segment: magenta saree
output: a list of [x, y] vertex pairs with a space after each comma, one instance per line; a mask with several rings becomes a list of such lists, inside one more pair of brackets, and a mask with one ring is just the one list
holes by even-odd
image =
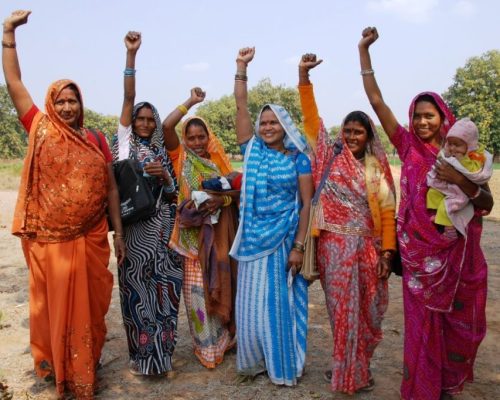
[[433, 211], [426, 209], [426, 175], [434, 163], [439, 149], [423, 142], [414, 132], [411, 123], [416, 100], [423, 94], [431, 95], [446, 118], [442, 126], [443, 138], [456, 119], [438, 94], [427, 92], [419, 95], [413, 100], [410, 109], [410, 131], [400, 126], [391, 138], [402, 162], [401, 181], [401, 200], [398, 216], [398, 236], [403, 264], [403, 290], [405, 319], [404, 370], [401, 392], [402, 399], [438, 400], [443, 392], [453, 394], [461, 391], [465, 382], [473, 379], [473, 366], [478, 347], [486, 332], [485, 311], [487, 280], [487, 266], [480, 246], [481, 226], [481, 211], [477, 210], [468, 228], [467, 236], [442, 234], [432, 221]]

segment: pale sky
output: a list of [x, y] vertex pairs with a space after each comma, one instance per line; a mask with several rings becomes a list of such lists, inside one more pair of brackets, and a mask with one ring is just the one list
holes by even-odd
[[469, 58], [500, 47], [500, 1], [496, 0], [270, 0], [227, 1], [217, 0], [142, 1], [118, 0], [15, 0], [2, 0], [0, 4], [1, 21], [15, 9], [32, 9], [28, 24], [17, 29], [17, 44], [24, 81], [36, 104], [42, 107], [47, 87], [54, 79], [67, 78], [75, 80], [82, 88], [85, 106], [103, 114], [119, 115], [122, 103], [125, 54], [123, 38], [128, 30], [142, 31], [143, 42], [137, 56], [137, 101], [147, 100], [156, 105], [162, 118], [187, 98], [192, 87], [200, 86], [207, 91], [207, 100], [215, 100], [224, 95], [232, 94], [236, 53], [241, 46], [256, 46], [256, 55], [249, 68], [249, 88], [263, 78], [269, 77], [275, 85], [297, 86], [297, 66], [300, 55], [307, 52], [315, 52], [325, 61], [311, 73], [319, 110], [327, 126], [338, 125], [345, 114], [357, 108], [374, 115], [364, 95], [360, 74], [357, 46], [363, 27], [376, 26], [381, 37], [371, 48], [373, 66], [385, 99], [402, 124], [407, 122], [407, 109], [412, 98], [421, 91], [430, 90], [442, 93], [452, 84], [456, 69], [464, 65]]

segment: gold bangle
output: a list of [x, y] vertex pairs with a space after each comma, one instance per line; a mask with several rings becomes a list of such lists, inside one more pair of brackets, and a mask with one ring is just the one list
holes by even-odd
[[186, 106], [182, 104], [180, 105], [178, 105], [177, 108], [183, 115], [186, 115], [188, 112], [188, 110]]
[[113, 237], [114, 240], [118, 238], [123, 239], [124, 239], [124, 234], [120, 233], [113, 233], [112, 237]]
[[225, 207], [229, 206], [232, 202], [232, 198], [230, 196], [226, 195], [224, 195], [223, 198], [224, 202], [223, 203], [223, 207]]
[[295, 241], [292, 246], [292, 249], [295, 249], [304, 254], [305, 248], [304, 244], [298, 241]]
[[15, 49], [16, 47], [16, 42], [7, 42], [2, 40], [2, 47], [5, 48], [10, 48]]

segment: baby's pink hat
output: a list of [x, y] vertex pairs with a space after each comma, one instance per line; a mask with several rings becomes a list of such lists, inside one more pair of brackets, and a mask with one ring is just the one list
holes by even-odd
[[446, 138], [455, 137], [460, 139], [467, 143], [468, 151], [473, 151], [478, 149], [478, 130], [475, 124], [468, 118], [463, 118], [456, 121], [454, 125], [450, 129], [447, 134]]

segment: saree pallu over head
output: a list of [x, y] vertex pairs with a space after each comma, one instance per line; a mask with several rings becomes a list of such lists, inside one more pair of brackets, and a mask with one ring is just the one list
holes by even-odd
[[21, 178], [20, 188], [13, 221], [12, 233], [23, 238], [43, 242], [60, 242], [74, 239], [84, 234], [90, 229], [103, 217], [107, 203], [108, 179], [106, 162], [99, 148], [87, 140], [86, 134], [81, 135], [65, 123], [55, 110], [54, 102], [62, 90], [71, 85], [78, 91], [81, 109], [79, 127], [83, 128], [83, 104], [80, 90], [76, 84], [69, 80], [59, 80], [50, 85], [45, 102], [46, 114], [38, 112], [33, 120], [29, 134], [28, 148]]
[[[128, 141], [128, 150], [126, 147], [123, 152], [120, 152], [121, 144], [118, 139], [118, 134], [114, 135], [112, 141], [112, 151], [113, 161], [118, 161], [125, 158], [134, 159], [142, 164], [146, 159], [150, 162], [161, 162], [163, 169], [167, 171], [171, 176], [174, 182], [175, 187], [177, 188], [177, 180], [172, 163], [165, 151], [161, 120], [158, 112], [155, 106], [148, 102], [141, 102], [134, 105], [132, 116], [132, 121], [135, 121], [138, 113], [142, 108], [146, 107], [151, 108], [156, 125], [155, 129], [149, 138], [141, 138], [132, 130], [132, 134]], [[149, 182], [152, 186], [155, 193], [159, 191], [159, 187], [164, 184], [161, 180], [155, 177], [150, 177]]]
[[[179, 189], [178, 204], [191, 199], [191, 192], [202, 188], [201, 181], [219, 176], [224, 176], [233, 171], [231, 164], [220, 142], [203, 119], [199, 117], [191, 117], [184, 121], [182, 129], [182, 143], [180, 147], [178, 174]], [[170, 246], [180, 254], [187, 257], [194, 259], [198, 258], [200, 227], [180, 228], [179, 219], [177, 216], [173, 233], [170, 242]], [[188, 123], [193, 120], [197, 120], [205, 126], [209, 139], [207, 148], [210, 158], [204, 158], [199, 156], [192, 151], [184, 144]]]
[[[236, 238], [230, 253], [232, 257], [240, 261], [249, 261], [264, 257], [274, 252], [288, 236], [293, 239], [298, 222], [299, 207], [298, 194], [298, 176], [295, 163], [296, 156], [290, 157], [278, 151], [268, 148], [259, 135], [259, 124], [261, 111], [257, 120], [254, 137], [248, 142], [245, 154], [244, 173], [240, 209], [240, 223]], [[285, 132], [284, 143], [286, 149], [292, 152], [304, 152], [308, 149], [304, 138], [296, 127], [287, 111], [281, 106], [271, 104], [267, 105], [277, 117]]]
[[462, 271], [466, 258], [467, 241], [470, 237], [479, 242], [481, 231], [481, 224], [478, 210], [475, 211], [476, 217], [469, 223], [467, 238], [460, 235], [453, 237], [440, 233], [432, 220], [434, 212], [427, 209], [426, 204], [426, 195], [429, 188], [426, 182], [427, 174], [435, 163], [439, 148], [434, 147], [422, 141], [415, 132], [411, 122], [413, 118], [416, 103], [422, 95], [428, 95], [432, 97], [444, 116], [444, 120], [441, 127], [441, 135], [444, 140], [448, 131], [455, 121], [455, 117], [438, 94], [431, 92], [425, 92], [416, 96], [412, 101], [409, 112], [410, 124], [409, 130], [406, 134], [412, 135], [408, 142], [412, 145], [405, 148], [398, 148], [403, 165], [401, 179], [401, 201], [398, 219], [398, 234], [401, 254], [403, 261], [404, 283], [415, 296], [430, 310], [447, 312], [452, 310], [456, 291], [462, 277]]
[[[314, 228], [344, 234], [354, 234], [362, 236], [382, 237], [383, 229], [382, 223], [384, 214], [391, 214], [392, 221], [395, 209], [395, 187], [389, 164], [384, 149], [371, 119], [363, 113], [370, 125], [374, 136], [367, 143], [364, 161], [358, 161], [348, 148], [343, 135], [343, 123], [334, 141], [330, 136], [321, 120], [315, 157], [313, 161], [313, 176], [315, 187], [318, 186], [330, 159], [334, 156], [334, 142], [343, 143], [342, 151], [337, 156], [329, 171], [327, 180], [320, 196], [320, 206], [314, 222]], [[367, 229], [366, 223], [367, 217], [363, 212], [367, 209], [363, 205], [367, 200], [371, 219], [371, 228]], [[395, 248], [395, 233], [391, 237], [383, 239], [388, 249]], [[385, 184], [381, 184], [384, 179]]]

